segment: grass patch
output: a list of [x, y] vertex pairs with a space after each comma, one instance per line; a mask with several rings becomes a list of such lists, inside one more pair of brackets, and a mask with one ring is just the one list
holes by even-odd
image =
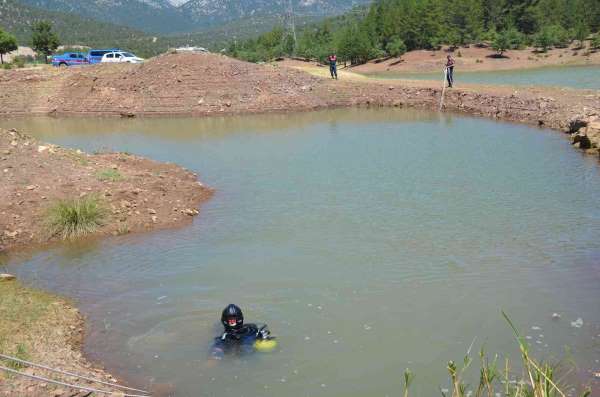
[[79, 153], [75, 151], [71, 151], [67, 152], [66, 157], [70, 158], [71, 160], [80, 165], [85, 166], [89, 165], [89, 161], [84, 153]]
[[[16, 347], [16, 350], [14, 354], [14, 357], [25, 361], [29, 361], [30, 357], [28, 353], [27, 349], [23, 343], [18, 343]], [[9, 360], [5, 360], [7, 361], [6, 366], [13, 369], [18, 370], [26, 367], [27, 366], [23, 364], [15, 361]]]
[[91, 195], [69, 200], [62, 200], [50, 207], [46, 216], [46, 226], [50, 236], [59, 236], [63, 239], [71, 239], [83, 236], [94, 232], [101, 224], [107, 213], [96, 195]]
[[[0, 287], [0, 339], [0, 351], [6, 354], [11, 355], [24, 360], [30, 360], [30, 355], [27, 347], [31, 342], [29, 339], [29, 332], [34, 329], [43, 322], [51, 308], [55, 298], [43, 292], [29, 289], [24, 287], [18, 282], [13, 281], [9, 282], [3, 282]], [[16, 369], [22, 368], [20, 364], [10, 361], [1, 361], [7, 366]]]
[[112, 169], [102, 169], [96, 173], [96, 177], [101, 181], [106, 181], [117, 182], [123, 180], [124, 178], [119, 172], [118, 170]]
[[125, 235], [129, 233], [130, 231], [128, 224], [124, 222], [120, 222], [116, 231], [116, 234], [119, 235]]

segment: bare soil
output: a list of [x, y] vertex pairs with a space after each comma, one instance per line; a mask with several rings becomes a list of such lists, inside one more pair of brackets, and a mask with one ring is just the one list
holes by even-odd
[[[194, 215], [198, 214], [197, 205], [210, 197], [212, 191], [202, 185], [195, 174], [173, 164], [165, 164], [125, 153], [89, 154], [44, 143], [15, 130], [0, 130], [0, 247], [0, 251], [55, 241], [58, 237], [49, 234], [45, 224], [48, 209], [59, 200], [76, 198], [88, 195], [97, 195], [107, 214], [96, 235], [120, 234], [190, 223]], [[104, 179], [105, 173], [118, 176], [117, 180]]]
[[498, 53], [490, 48], [483, 48], [472, 46], [451, 51], [446, 47], [436, 51], [421, 50], [409, 52], [398, 58], [393, 58], [383, 61], [373, 61], [352, 68], [356, 73], [369, 74], [404, 73], [416, 73], [439, 72], [443, 70], [447, 55], [452, 55], [456, 62], [456, 68], [462, 72], [475, 71], [490, 71], [537, 68], [552, 66], [581, 65], [600, 65], [600, 51], [589, 51], [589, 42], [586, 49], [579, 49], [575, 46], [561, 49], [552, 49], [545, 53], [536, 52], [532, 47], [521, 50], [510, 50], [505, 52], [502, 57], [497, 57]]

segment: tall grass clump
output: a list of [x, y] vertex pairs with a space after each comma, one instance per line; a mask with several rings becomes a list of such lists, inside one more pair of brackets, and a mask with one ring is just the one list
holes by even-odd
[[101, 181], [107, 181], [116, 182], [120, 181], [124, 179], [122, 175], [120, 174], [118, 170], [112, 169], [105, 169], [98, 171], [96, 174], [97, 178]]
[[59, 201], [49, 209], [46, 218], [46, 224], [48, 231], [51, 236], [59, 236], [63, 239], [71, 239], [83, 236], [93, 232], [101, 225], [106, 213], [98, 197], [94, 195], [90, 195], [74, 199]]
[[[463, 359], [462, 363], [458, 364], [450, 360], [447, 365], [450, 381], [450, 388], [440, 390], [443, 397], [494, 397], [498, 396], [509, 397], [567, 397], [560, 380], [557, 378], [558, 366], [547, 362], [538, 361], [531, 356], [528, 345], [520, 335], [517, 329], [508, 316], [503, 311], [502, 314], [514, 333], [520, 350], [520, 373], [514, 373], [511, 369], [509, 359], [505, 359], [504, 368], [498, 365], [498, 356], [496, 355], [490, 360], [482, 347], [479, 353], [480, 360], [479, 377], [479, 384], [473, 389], [465, 381], [466, 373], [473, 362], [470, 353], [473, 343], [472, 343]], [[405, 372], [405, 382], [404, 397], [408, 397], [408, 390], [414, 376], [407, 368]], [[589, 388], [580, 393], [579, 397], [588, 397], [592, 394]]]

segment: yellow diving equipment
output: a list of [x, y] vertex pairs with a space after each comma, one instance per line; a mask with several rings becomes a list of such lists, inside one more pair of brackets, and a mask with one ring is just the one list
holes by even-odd
[[277, 342], [276, 340], [271, 338], [272, 339], [262, 339], [258, 340], [254, 343], [254, 347], [256, 351], [261, 352], [272, 352], [277, 346]]

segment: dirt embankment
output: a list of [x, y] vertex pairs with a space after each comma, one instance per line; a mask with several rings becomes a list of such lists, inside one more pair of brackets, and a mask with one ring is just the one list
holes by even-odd
[[104, 210], [104, 218], [94, 234], [119, 234], [189, 223], [198, 212], [197, 206], [211, 196], [211, 190], [203, 186], [193, 173], [173, 164], [164, 164], [125, 153], [89, 154], [40, 142], [15, 130], [0, 130], [0, 247], [0, 252], [21, 246], [48, 242], [60, 238], [50, 234], [46, 226], [47, 210], [60, 200], [80, 198], [87, 195], [94, 195]]
[[282, 70], [269, 66], [264, 66], [238, 61], [224, 56], [211, 54], [169, 54], [154, 58], [143, 64], [101, 65], [63, 70], [47, 68], [32, 70], [15, 70], [0, 72], [0, 115], [35, 114], [106, 114], [110, 115], [193, 114], [204, 115], [237, 112], [259, 112], [313, 107], [314, 100], [306, 90], [306, 86], [315, 83], [315, 78], [299, 71]]
[[536, 52], [534, 48], [528, 48], [520, 50], [508, 50], [500, 58], [497, 52], [490, 48], [484, 48], [473, 46], [466, 48], [459, 48], [451, 52], [445, 47], [439, 51], [421, 50], [410, 51], [399, 58], [393, 58], [382, 61], [373, 61], [351, 68], [358, 73], [368, 74], [419, 73], [440, 72], [444, 67], [447, 55], [452, 55], [456, 62], [456, 68], [463, 72], [472, 71], [492, 71], [536, 68], [554, 66], [577, 65], [600, 65], [600, 51], [589, 51], [590, 44], [586, 42], [586, 49], [580, 49], [575, 45], [568, 48], [552, 49], [545, 53]]

